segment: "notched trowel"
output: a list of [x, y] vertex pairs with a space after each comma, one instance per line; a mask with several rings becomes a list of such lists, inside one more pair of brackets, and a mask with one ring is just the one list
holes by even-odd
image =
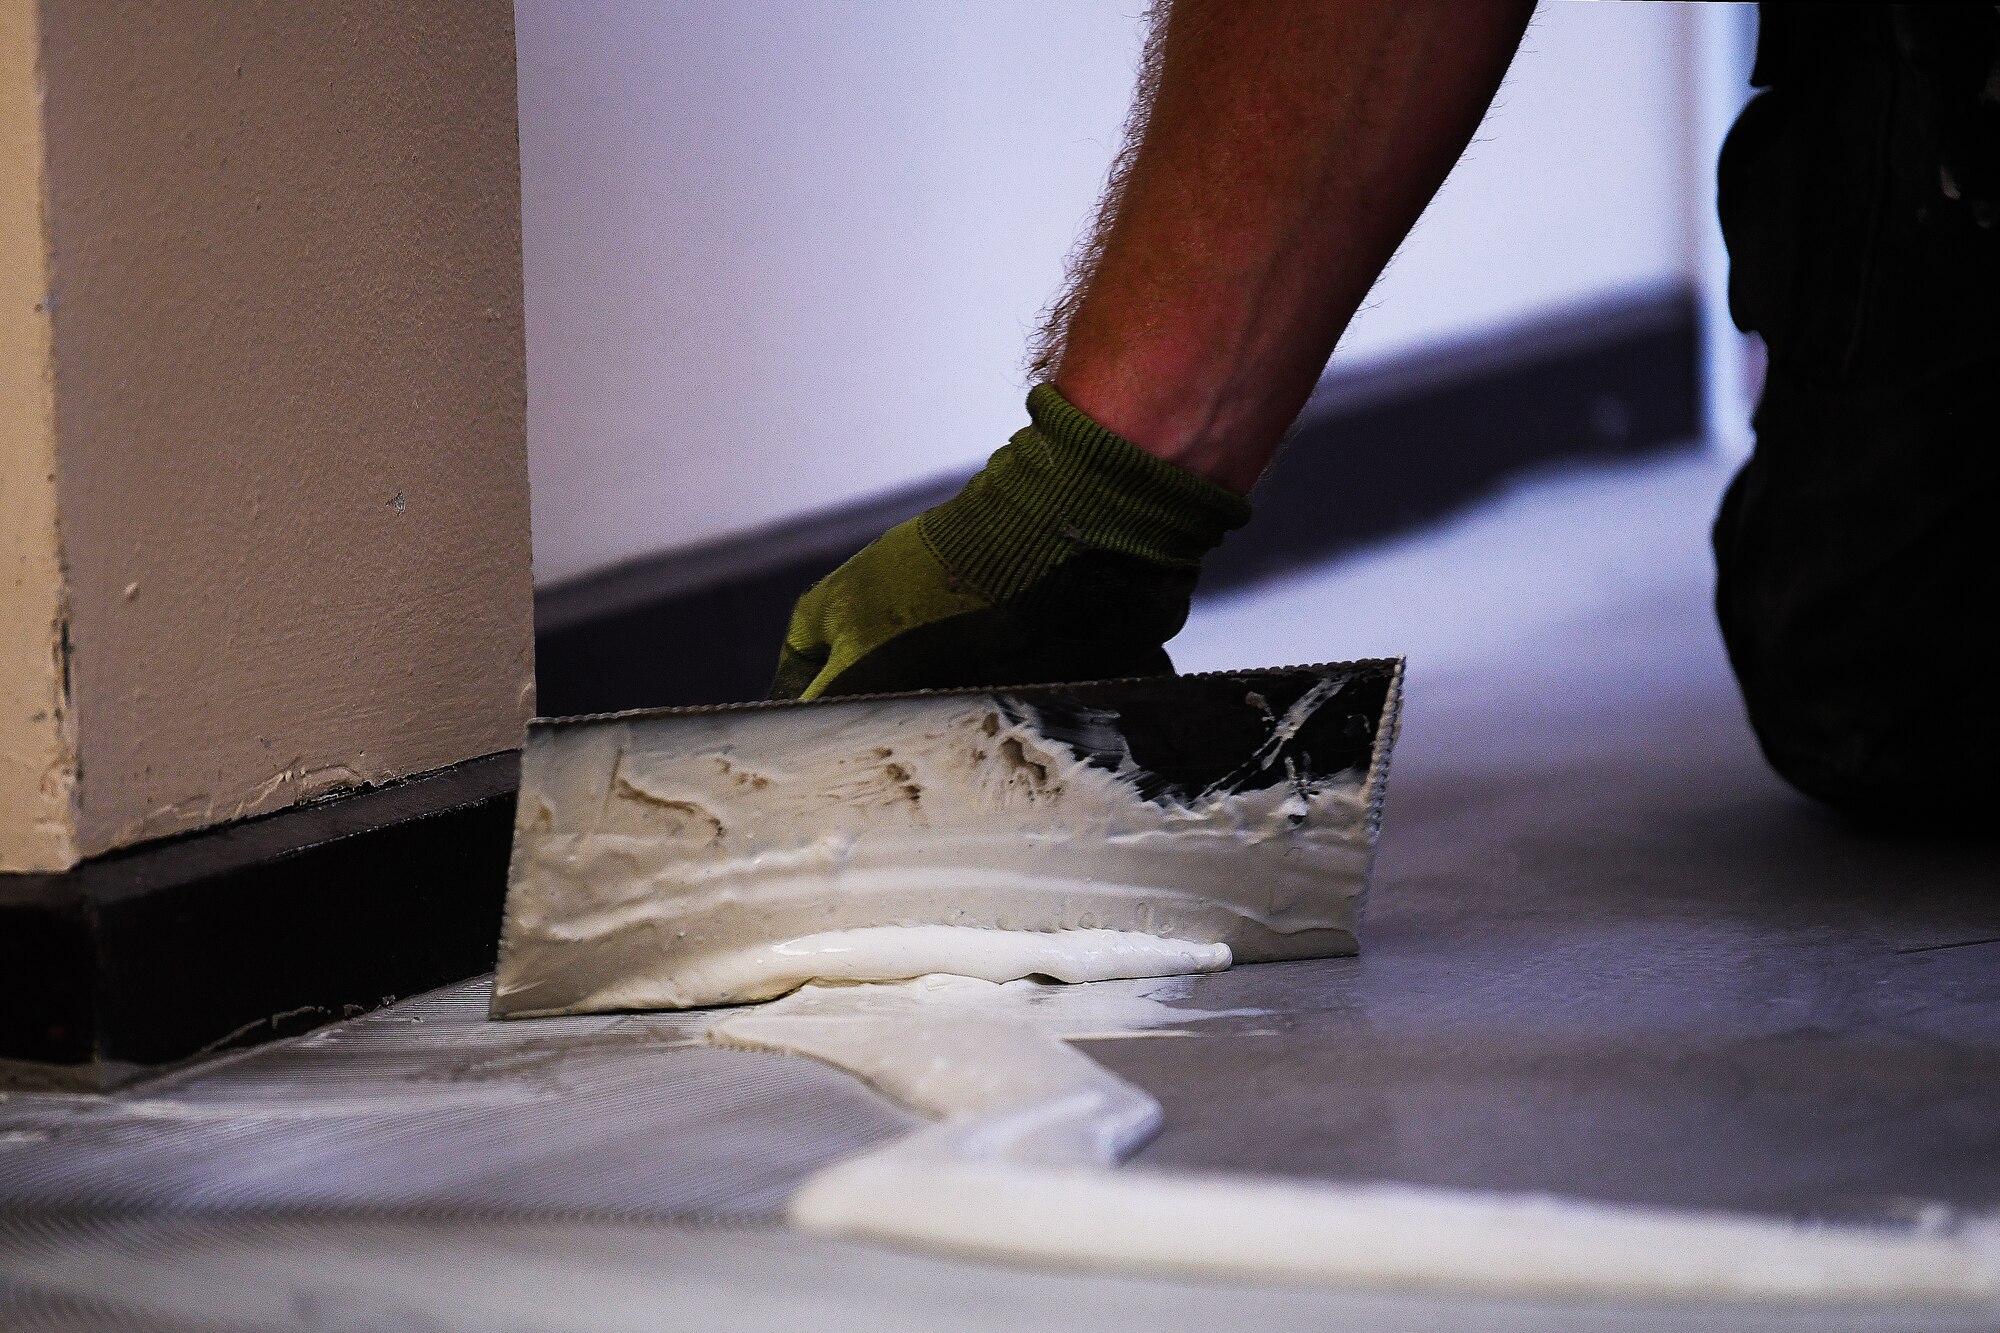
[[948, 970], [1000, 981], [1034, 974], [1075, 981], [1211, 970], [1231, 963], [1351, 953], [1374, 852], [1404, 670], [1399, 659], [1202, 675], [630, 712], [532, 723], [527, 735], [493, 1014], [508, 1017], [730, 1004], [773, 997], [812, 979], [889, 980]]

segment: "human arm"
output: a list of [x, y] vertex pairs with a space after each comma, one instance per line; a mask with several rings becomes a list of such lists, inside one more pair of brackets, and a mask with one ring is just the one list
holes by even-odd
[[[884, 536], [806, 594], [793, 615], [774, 692], [787, 696], [1099, 676], [1170, 668], [1161, 646], [1183, 624], [1201, 557], [1249, 515], [1241, 500], [1271, 458], [1358, 305], [1458, 157], [1495, 92], [1533, 7], [1529, 0], [1179, 0], [1156, 18], [1126, 147], [1114, 169], [1097, 224], [1039, 340], [1034, 369], [1064, 413], [1039, 412], [959, 497]], [[1194, 485], [1134, 462], [1141, 453]], [[1165, 495], [1172, 518], [1148, 510]], [[1025, 484], [1030, 473], [1060, 482]]]

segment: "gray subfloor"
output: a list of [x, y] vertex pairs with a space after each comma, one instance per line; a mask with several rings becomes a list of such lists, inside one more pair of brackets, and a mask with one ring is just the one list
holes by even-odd
[[[1902, 1220], [1928, 1200], [1982, 1212], [2000, 1207], [2000, 857], [1991, 846], [1906, 842], [1832, 825], [1766, 775], [1743, 726], [1708, 620], [1700, 528], [1721, 476], [1711, 464], [1686, 462], [1540, 486], [1441, 534], [1203, 611], [1179, 648], [1187, 668], [1411, 650], [1414, 675], [1361, 958], [1252, 968], [1184, 982], [1189, 1007], [1252, 1011], [1197, 1023], [1185, 1039], [1091, 1043], [1091, 1054], [1162, 1098], [1168, 1125], [1141, 1161], [1289, 1175], [1526, 1189], [1817, 1218]], [[774, 1221], [789, 1188], [817, 1165], [901, 1131], [908, 1117], [838, 1074], [807, 1061], [693, 1046], [707, 1016], [655, 1015], [488, 1025], [478, 982], [110, 1098], [16, 1096], [0, 1101], [0, 1328], [998, 1328], [1929, 1329], [1993, 1327], [1992, 1312], [1544, 1306], [1377, 1293], [1128, 1280], [965, 1263], [801, 1237]]]

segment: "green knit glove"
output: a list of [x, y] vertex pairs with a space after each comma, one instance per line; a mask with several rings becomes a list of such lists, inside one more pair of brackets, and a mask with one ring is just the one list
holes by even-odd
[[779, 698], [1091, 679], [1172, 671], [1163, 646], [1185, 622], [1202, 556], [1250, 517], [1248, 501], [1134, 447], [1072, 407], [1052, 385], [1040, 385], [1027, 398], [1032, 425], [1018, 432], [954, 498], [889, 531], [806, 592], [794, 609], [771, 693]]

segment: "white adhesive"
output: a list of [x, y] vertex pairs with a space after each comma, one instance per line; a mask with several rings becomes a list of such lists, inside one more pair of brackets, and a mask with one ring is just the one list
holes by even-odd
[[[1148, 797], [1129, 754], [1110, 764], [1041, 735], [1030, 713], [978, 695], [834, 703], [755, 712], [610, 719], [533, 730], [526, 750], [494, 1013], [509, 1016], [724, 1004], [771, 998], [813, 978], [890, 979], [946, 968], [996, 980], [1039, 974], [1083, 979], [1212, 970], [1229, 962], [1349, 953], [1375, 842], [1370, 802], [1379, 792], [1380, 770], [1282, 778], [1263, 788]], [[1272, 740], [1246, 761], [1272, 771], [1278, 750], [1335, 690], [1326, 685], [1271, 719]]]
[[1116, 1015], [1043, 1002], [1047, 988], [928, 976], [903, 985], [810, 986], [783, 1000], [722, 1018], [709, 1032], [713, 1042], [806, 1054], [849, 1071], [936, 1122], [899, 1142], [839, 1163], [808, 1180], [791, 1203], [790, 1218], [805, 1229], [990, 1258], [1168, 1274], [1551, 1295], [1872, 1303], [2000, 1303], [2000, 1238], [1991, 1222], [1940, 1223], [1911, 1229], [1795, 1225], [1763, 1218], [1601, 1204], [1536, 1195], [1288, 1182], [1237, 1176], [1115, 1168], [1158, 1128], [1160, 1110], [1154, 1099], [1096, 1064], [1064, 1038], [1113, 1026], [1155, 1027], [1192, 1017], [1119, 987], [1083, 988], [1118, 992]]
[[1203, 973], [1226, 969], [1231, 963], [1229, 946], [1159, 938], [1134, 932], [1093, 929], [1031, 931], [919, 925], [838, 930], [728, 952], [716, 951], [674, 978], [689, 990], [734, 993], [793, 989], [812, 980], [860, 982], [906, 980], [939, 971], [995, 983], [1038, 976], [1069, 983]]

